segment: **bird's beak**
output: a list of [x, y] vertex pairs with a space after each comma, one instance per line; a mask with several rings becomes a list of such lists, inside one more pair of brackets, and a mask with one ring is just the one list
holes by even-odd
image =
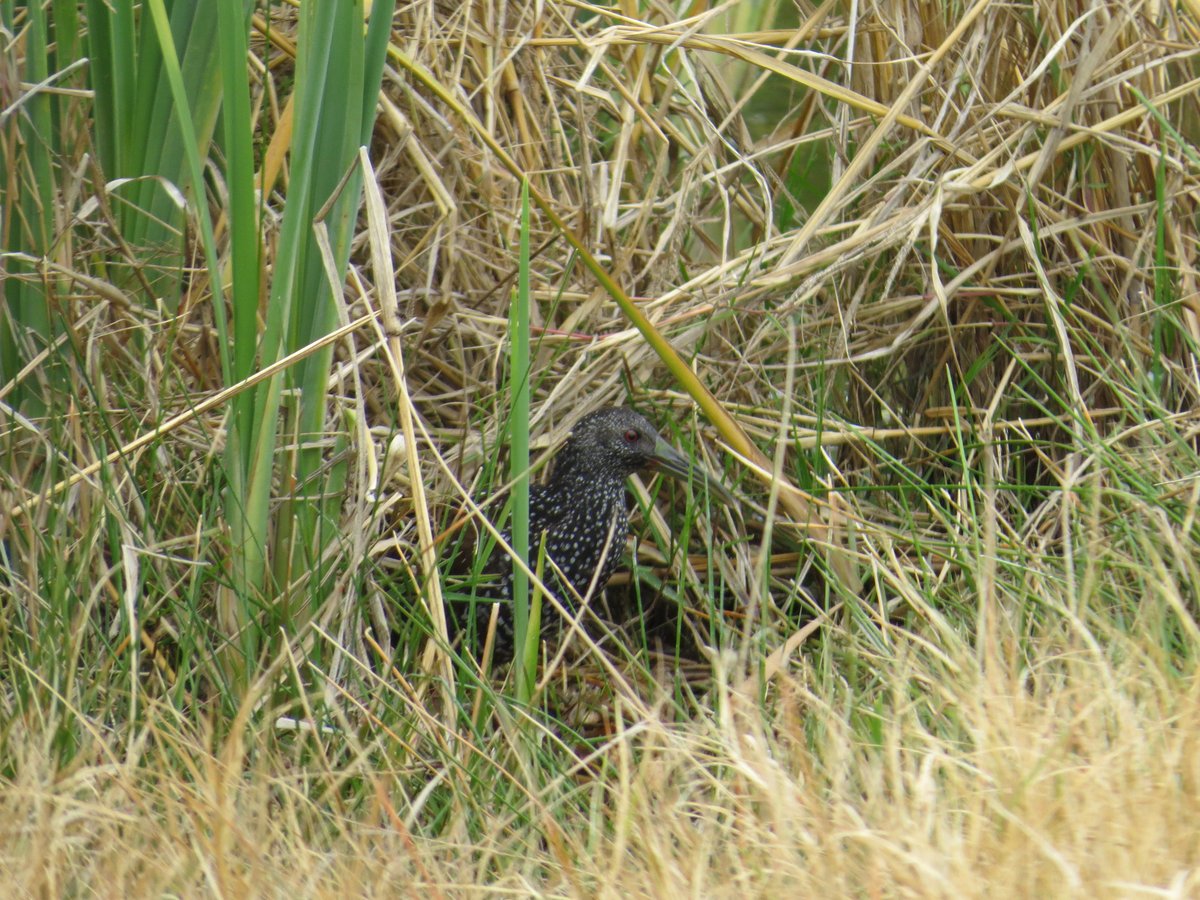
[[706, 472], [702, 467], [693, 465], [691, 461], [660, 437], [656, 437], [656, 443], [651, 457], [654, 467], [687, 484], [694, 478], [704, 490], [715, 496], [728, 506], [736, 506], [736, 498], [725, 486]]

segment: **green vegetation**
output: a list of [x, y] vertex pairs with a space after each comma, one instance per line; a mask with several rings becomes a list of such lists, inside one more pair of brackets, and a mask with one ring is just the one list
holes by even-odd
[[[6, 891], [16, 895], [464, 895], [472, 888], [578, 896], [1188, 896], [1200, 893], [1200, 395], [1197, 236], [1200, 8], [1193, 2], [962, 4], [695, 4], [676, 22], [654, 5], [278, 3], [0, 1], [4, 46], [0, 115], [4, 307], [0, 311], [0, 814]], [[741, 497], [740, 509], [650, 476], [630, 483], [637, 510], [628, 568], [565, 647], [535, 641], [553, 602], [524, 577], [518, 634], [530, 633], [519, 675], [475, 658], [451, 640], [453, 604], [471, 598], [480, 556], [507, 523], [534, 577], [549, 565], [527, 527], [527, 488], [579, 414], [613, 402], [637, 407]]]

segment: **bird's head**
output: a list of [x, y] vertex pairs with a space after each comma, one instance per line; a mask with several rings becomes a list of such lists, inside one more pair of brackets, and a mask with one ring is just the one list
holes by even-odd
[[625, 478], [639, 471], [655, 469], [685, 482], [694, 477], [706, 484], [711, 491], [726, 503], [733, 503], [734, 499], [725, 487], [713, 479], [660, 437], [654, 427], [645, 417], [627, 408], [607, 407], [588, 414], [574, 426], [566, 443], [556, 459], [556, 478], [564, 462], [574, 476]]

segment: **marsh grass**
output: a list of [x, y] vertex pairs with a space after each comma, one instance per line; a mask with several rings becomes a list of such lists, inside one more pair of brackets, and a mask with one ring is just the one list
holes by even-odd
[[[242, 96], [224, 106], [189, 77], [184, 23], [173, 22], [203, 170], [201, 191], [174, 150], [139, 174], [121, 147], [134, 124], [177, 148], [167, 85], [154, 82], [152, 42], [126, 71], [148, 7], [2, 4], [5, 301], [0, 328], [0, 642], [5, 650], [0, 733], [0, 867], [12, 895], [100, 893], [334, 896], [495, 892], [589, 896], [1193, 896], [1200, 892], [1200, 629], [1197, 625], [1197, 36], [1194, 3], [877, 3], [693, 8], [684, 20], [659, 5], [407, 5], [363, 30], [313, 5], [307, 26], [289, 6], [253, 10]], [[470, 595], [472, 545], [496, 539], [515, 476], [506, 451], [513, 428], [528, 435], [533, 478], [579, 414], [609, 402], [636, 406], [740, 495], [737, 510], [677, 485], [638, 479], [630, 567], [563, 652], [544, 646], [531, 685], [485, 670], [450, 640], [443, 599]], [[513, 401], [510, 315], [515, 292], [529, 317], [529, 411]], [[220, 84], [240, 79], [237, 3], [216, 22], [193, 22], [220, 48]], [[373, 130], [373, 63], [384, 67]], [[319, 56], [336, 31], [341, 63]]]

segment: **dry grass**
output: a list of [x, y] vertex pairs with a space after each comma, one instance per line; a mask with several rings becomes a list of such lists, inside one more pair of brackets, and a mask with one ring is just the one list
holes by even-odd
[[[0, 534], [12, 575], [0, 588], [6, 614], [0, 862], [10, 894], [465, 895], [478, 891], [581, 896], [1200, 896], [1200, 629], [1197, 625], [1198, 388], [1196, 9], [1192, 2], [877, 3], [800, 5], [800, 27], [739, 3], [681, 20], [659, 3], [616, 11], [580, 3], [400, 6], [371, 156], [387, 222], [365, 222], [352, 253], [343, 322], [376, 310], [386, 297], [371, 241], [390, 248], [401, 329], [357, 328], [337, 340], [328, 439], [352, 460], [324, 603], [243, 698], [223, 693], [212, 612], [223, 532], [208, 495], [226, 414], [220, 405], [174, 427], [118, 477], [29, 502], [26, 469], [10, 466], [1, 485]], [[645, 588], [689, 609], [659, 635], [625, 635], [636, 650], [544, 673], [555, 713], [590, 691], [576, 731], [472, 684], [470, 670], [423, 637], [437, 626], [416, 521], [447, 530], [465, 500], [491, 491], [508, 414], [507, 315], [516, 272], [520, 185], [496, 149], [511, 158], [775, 467], [761, 472], [725, 452], [733, 438], [708, 428], [646, 341], [535, 208], [533, 432], [547, 450], [581, 412], [610, 402], [638, 405], [739, 489], [741, 511], [709, 510], [665, 490], [637, 526]], [[220, 387], [207, 304], [195, 297], [175, 321], [126, 297], [74, 319], [79, 354], [77, 403], [8, 458], [62, 457], [81, 468]], [[289, 24], [253, 36], [265, 141], [287, 128]], [[645, 645], [676, 635], [692, 667], [648, 663]], [[140, 658], [121, 642], [121, 611], [140, 602]], [[390, 633], [405, 649], [389, 670], [362, 635]], [[62, 646], [9, 640], [33, 621]], [[132, 358], [131, 331], [148, 340], [145, 356]], [[439, 574], [458, 537], [439, 543]]]
[[[897, 637], [895, 655], [878, 660], [885, 708], [864, 737], [862, 696], [802, 664], [780, 682], [765, 722], [760, 700], [724, 684], [687, 723], [673, 725], [654, 715], [641, 717], [597, 751], [609, 764], [602, 778], [569, 771], [530, 788], [519, 811], [491, 810], [489, 831], [472, 832], [468, 810], [452, 813], [431, 836], [422, 812], [430, 798], [408, 794], [412, 771], [381, 764], [391, 754], [378, 744], [348, 749], [343, 735], [326, 739], [332, 759], [280, 748], [263, 730], [238, 731], [219, 740], [163, 709], [143, 734], [96, 736], [66, 768], [48, 760], [45, 732], [21, 729], [25, 754], [4, 796], [7, 891], [19, 895], [74, 893], [84, 887], [138, 894], [162, 892], [328, 896], [429, 892], [459, 896], [478, 884], [525, 893], [739, 896], [814, 895], [1023, 896], [1195, 894], [1198, 699], [1196, 689], [1155, 681], [1139, 661], [1118, 669], [1085, 653], [1043, 652], [1034, 673], [1000, 665], [985, 675], [967, 674], [969, 658], [937, 671], [917, 643]], [[442, 769], [435, 778], [453, 785], [456, 773]]]

